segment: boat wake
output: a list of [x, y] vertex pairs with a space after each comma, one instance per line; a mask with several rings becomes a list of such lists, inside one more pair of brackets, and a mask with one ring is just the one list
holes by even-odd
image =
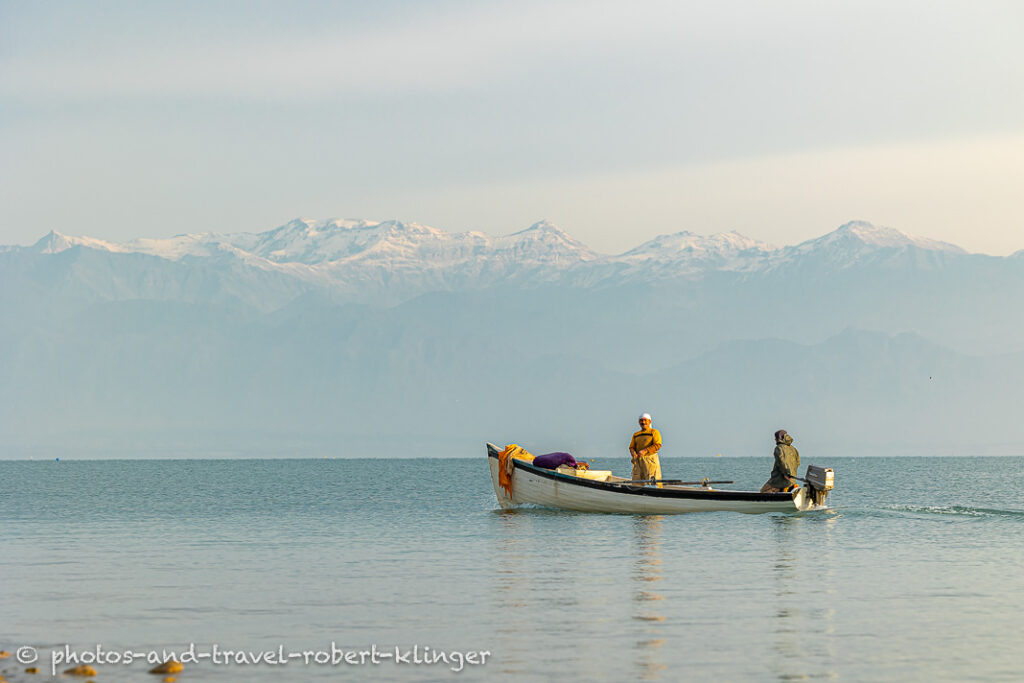
[[966, 506], [929, 506], [907, 505], [888, 505], [880, 509], [898, 513], [906, 513], [920, 515], [948, 516], [974, 518], [1000, 517], [1017, 518], [1024, 518], [1024, 510], [1013, 509], [986, 508]]

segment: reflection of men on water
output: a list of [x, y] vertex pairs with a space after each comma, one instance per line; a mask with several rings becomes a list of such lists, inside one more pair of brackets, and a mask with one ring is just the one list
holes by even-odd
[[[645, 413], [640, 416], [639, 421], [640, 430], [633, 434], [629, 448], [632, 460], [632, 480], [653, 479], [661, 480], [661, 471], [659, 459], [657, 454], [663, 444], [659, 430], [653, 428], [650, 414]], [[662, 483], [657, 483], [658, 488], [662, 487]]]
[[784, 430], [780, 429], [775, 434], [776, 446], [774, 452], [774, 466], [769, 480], [761, 489], [762, 493], [782, 492], [791, 490], [796, 487], [795, 479], [800, 463], [799, 454], [796, 448], [792, 446], [793, 438]]

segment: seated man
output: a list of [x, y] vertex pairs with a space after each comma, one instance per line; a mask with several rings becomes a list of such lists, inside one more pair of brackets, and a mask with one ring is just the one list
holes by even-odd
[[776, 445], [774, 452], [774, 466], [769, 480], [761, 489], [761, 493], [785, 492], [793, 490], [796, 486], [796, 478], [800, 463], [799, 453], [792, 445], [793, 439], [785, 430], [781, 429], [774, 434]]
[[[662, 439], [659, 431], [652, 428], [652, 420], [650, 414], [644, 413], [638, 419], [640, 430], [633, 434], [629, 448], [632, 460], [632, 480], [654, 479], [658, 480], [662, 479], [659, 458], [657, 454], [662, 445]], [[662, 488], [662, 484], [658, 482], [657, 487]]]

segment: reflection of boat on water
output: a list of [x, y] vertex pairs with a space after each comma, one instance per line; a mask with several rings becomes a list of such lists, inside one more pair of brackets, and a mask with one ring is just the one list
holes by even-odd
[[567, 466], [551, 470], [535, 466], [527, 460], [508, 456], [507, 451], [487, 443], [488, 457], [493, 485], [499, 503], [503, 509], [525, 504], [588, 512], [669, 514], [702, 511], [732, 511], [749, 513], [806, 511], [823, 508], [829, 491], [833, 487], [832, 470], [813, 466], [808, 468], [804, 485], [792, 492], [766, 493], [713, 488], [709, 485], [694, 486], [665, 484], [661, 488], [612, 475], [610, 471], [579, 470]]

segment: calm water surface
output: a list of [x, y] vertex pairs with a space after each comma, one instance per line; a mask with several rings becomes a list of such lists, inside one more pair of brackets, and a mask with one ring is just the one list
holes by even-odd
[[[437, 651], [490, 651], [488, 663], [452, 673], [447, 665], [281, 666], [217, 666], [207, 661], [189, 666], [180, 681], [313, 680], [350, 676], [408, 680], [477, 680], [496, 677], [628, 680], [768, 680], [804, 678], [859, 680], [1024, 680], [1024, 607], [1024, 458], [834, 458], [837, 482], [829, 511], [804, 514], [701, 513], [672, 516], [596, 515], [531, 509], [502, 514], [496, 506], [484, 457], [477, 460], [237, 460], [0, 462], [0, 649], [13, 653], [0, 666], [9, 681], [47, 679], [51, 648], [145, 651], [186, 647], [296, 651], [347, 648], [427, 646]], [[770, 459], [665, 459], [665, 476], [728, 478], [744, 489], [760, 486], [770, 469]], [[100, 666], [97, 681], [156, 680], [138, 663]], [[41, 675], [30, 676], [14, 661], [17, 648], [27, 645], [39, 650]], [[596, 461], [595, 467], [628, 472], [623, 461]]]

